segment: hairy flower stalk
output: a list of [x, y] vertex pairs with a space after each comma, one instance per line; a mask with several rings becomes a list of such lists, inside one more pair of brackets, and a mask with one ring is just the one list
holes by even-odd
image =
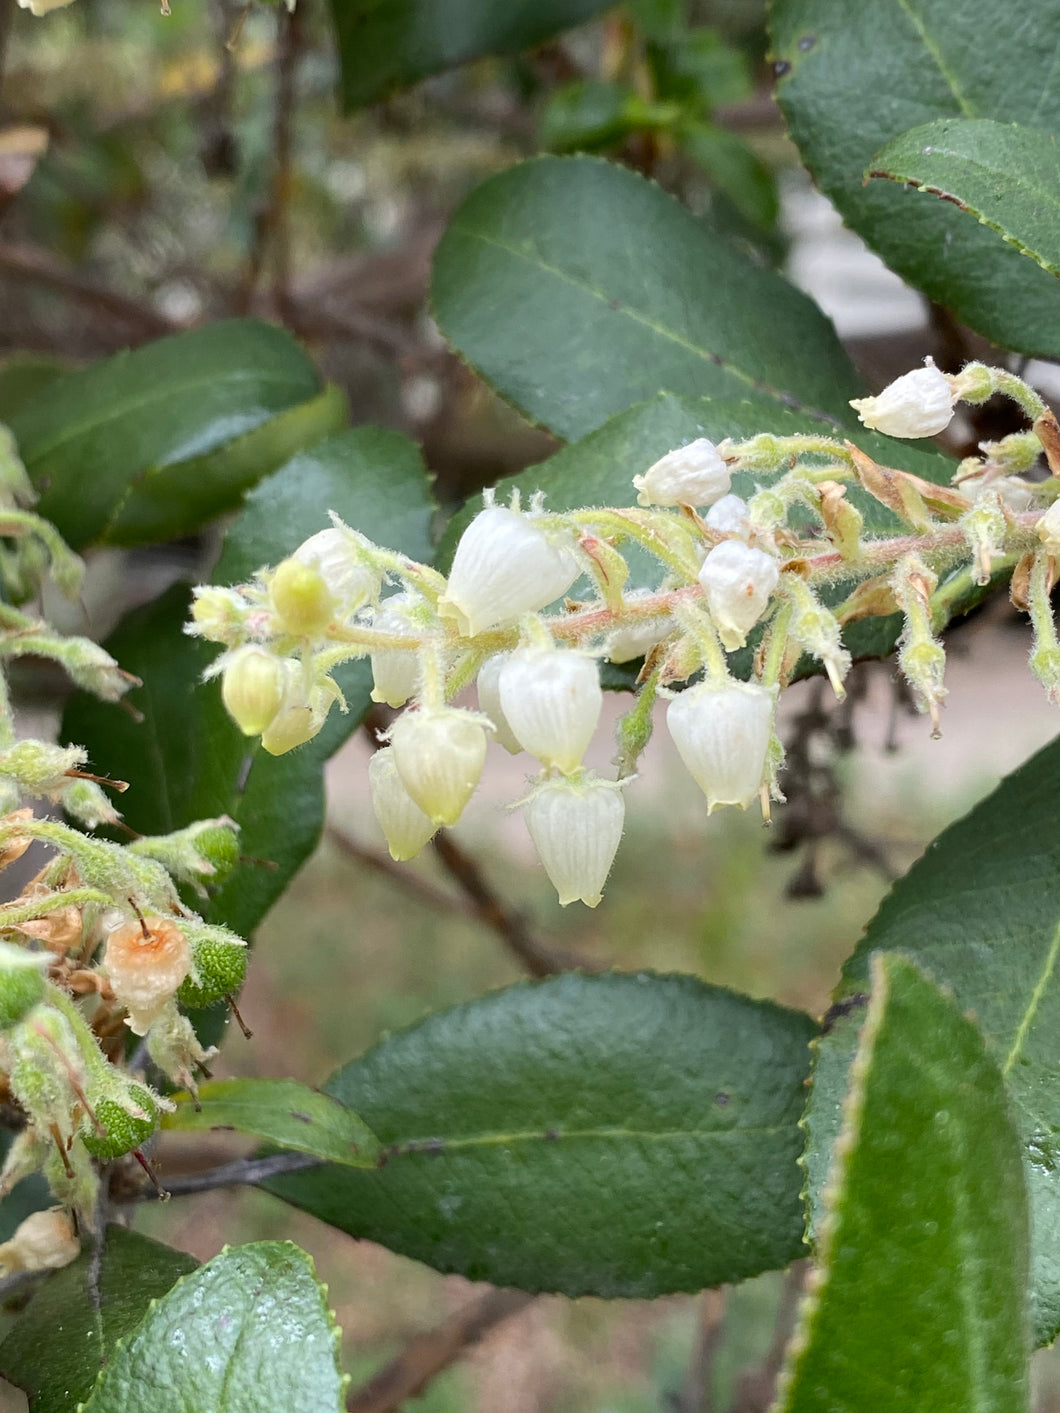
[[[903, 613], [898, 661], [937, 733], [946, 659], [937, 629], [972, 586], [1021, 563], [1038, 641], [1033, 665], [1052, 696], [1060, 696], [1060, 658], [1046, 600], [1060, 552], [1060, 502], [1050, 485], [1026, 479], [1038, 449], [1055, 452], [1054, 424], [1037, 393], [1008, 371], [974, 363], [952, 376], [928, 363], [854, 404], [864, 424], [891, 436], [921, 438], [943, 431], [961, 400], [980, 402], [997, 393], [1012, 398], [1033, 425], [962, 462], [948, 488], [876, 461], [852, 441], [827, 436], [762, 432], [741, 441], [699, 439], [634, 472], [627, 503], [551, 513], [539, 501], [498, 506], [490, 492], [459, 538], [448, 576], [368, 541], [337, 521], [244, 584], [198, 590], [190, 631], [223, 645], [216, 667], [236, 721], [277, 753], [317, 731], [339, 692], [329, 674], [342, 660], [370, 657], [375, 700], [402, 709], [372, 767], [372, 801], [395, 858], [412, 858], [436, 827], [454, 824], [471, 800], [488, 760], [488, 741], [536, 756], [545, 770], [525, 804], [527, 822], [561, 898], [594, 901], [608, 869], [621, 800], [581, 766], [601, 713], [599, 662], [628, 663], [645, 656], [641, 704], [619, 725], [618, 771], [629, 779], [650, 733], [655, 695], [671, 698], [666, 718], [679, 753], [707, 797], [708, 810], [780, 797], [775, 778], [783, 753], [772, 727], [776, 698], [807, 654], [820, 665], [840, 697], [852, 656], [843, 635], [862, 616]], [[477, 678], [479, 714], [455, 701]], [[601, 853], [589, 858], [585, 826], [596, 819]], [[301, 712], [302, 726], [279, 730], [287, 705]]]

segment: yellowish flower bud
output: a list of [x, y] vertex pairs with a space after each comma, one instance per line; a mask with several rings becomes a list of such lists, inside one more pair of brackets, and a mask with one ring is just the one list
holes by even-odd
[[392, 746], [376, 750], [369, 763], [369, 783], [374, 812], [385, 837], [392, 859], [403, 862], [416, 857], [437, 831], [437, 826], [412, 800], [397, 770]]
[[283, 662], [259, 647], [245, 646], [231, 655], [222, 677], [222, 697], [225, 707], [246, 736], [258, 735], [266, 729], [278, 712], [283, 701], [286, 682]]
[[277, 567], [269, 584], [270, 601], [279, 621], [281, 631], [299, 637], [318, 639], [325, 633], [333, 617], [334, 603], [326, 582], [317, 569], [290, 557]]
[[484, 719], [473, 713], [448, 707], [407, 710], [392, 725], [390, 737], [396, 767], [411, 799], [435, 825], [452, 825], [458, 820], [481, 777], [486, 749]]

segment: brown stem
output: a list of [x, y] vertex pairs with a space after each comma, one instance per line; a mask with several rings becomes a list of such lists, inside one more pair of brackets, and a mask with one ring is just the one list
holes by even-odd
[[562, 949], [553, 947], [535, 936], [520, 913], [507, 905], [487, 881], [476, 859], [462, 848], [449, 833], [443, 831], [434, 836], [433, 845], [436, 855], [450, 876], [459, 884], [476, 916], [490, 927], [531, 976], [543, 977], [571, 970], [603, 970], [600, 963], [583, 959]]
[[716, 1406], [714, 1387], [714, 1366], [722, 1342], [726, 1296], [723, 1288], [704, 1291], [701, 1299], [699, 1327], [684, 1385], [674, 1400], [674, 1413], [714, 1413]]
[[0, 271], [50, 288], [77, 302], [122, 321], [135, 330], [137, 337], [148, 339], [172, 333], [183, 327], [155, 310], [79, 276], [64, 263], [45, 251], [29, 245], [0, 242]]
[[515, 1290], [492, 1290], [470, 1302], [435, 1328], [415, 1337], [400, 1354], [364, 1385], [349, 1395], [346, 1406], [349, 1413], [392, 1413], [407, 1401], [421, 1394], [430, 1381], [460, 1358], [498, 1324], [525, 1308], [535, 1297]]
[[793, 1264], [787, 1272], [775, 1323], [772, 1341], [765, 1357], [758, 1367], [742, 1375], [738, 1382], [736, 1394], [728, 1413], [764, 1413], [772, 1406], [778, 1377], [783, 1366], [786, 1349], [794, 1328], [798, 1305], [809, 1266], [809, 1261], [801, 1260]]
[[[319, 1166], [323, 1160], [311, 1154], [287, 1151], [260, 1158], [246, 1158], [215, 1166], [204, 1170], [166, 1178], [165, 1189], [170, 1197], [190, 1195], [226, 1187], [258, 1184], [272, 1177]], [[135, 1201], [150, 1200], [157, 1195], [152, 1189], [142, 1186], [122, 1200]]]
[[328, 825], [328, 837], [348, 856], [383, 876], [409, 895], [431, 908], [482, 922], [494, 931], [532, 976], [541, 977], [565, 971], [603, 969], [598, 964], [552, 946], [534, 935], [519, 914], [507, 908], [486, 882], [476, 861], [456, 844], [449, 835], [441, 834], [434, 838], [435, 849], [442, 864], [462, 889], [464, 897], [452, 896], [406, 865], [394, 863], [387, 855], [363, 845], [334, 825]]

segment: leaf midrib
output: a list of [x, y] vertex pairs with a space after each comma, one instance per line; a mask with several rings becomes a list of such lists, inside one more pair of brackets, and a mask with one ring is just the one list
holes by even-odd
[[452, 1150], [541, 1142], [550, 1145], [570, 1140], [625, 1139], [640, 1142], [671, 1142], [678, 1139], [717, 1140], [752, 1137], [768, 1137], [796, 1131], [794, 1119], [790, 1124], [735, 1127], [727, 1129], [640, 1130], [617, 1126], [582, 1129], [564, 1129], [560, 1127], [536, 1130], [477, 1134], [444, 1137], [437, 1133], [414, 1138], [384, 1141], [385, 1152], [397, 1156], [431, 1156]]
[[[236, 386], [240, 383], [253, 381], [261, 385], [290, 385], [293, 380], [289, 373], [264, 374], [258, 369], [241, 368], [210, 377], [200, 372], [195, 378], [182, 383], [160, 382], [151, 386], [146, 393], [133, 398], [105, 403], [105, 410], [76, 425], [66, 427], [54, 441], [26, 449], [26, 454], [34, 464], [64, 448], [68, 443], [133, 413], [141, 412], [155, 403], [167, 403], [202, 386]], [[195, 455], [202, 455], [209, 448], [201, 448]]]
[[597, 300], [613, 314], [626, 317], [660, 337], [691, 353], [705, 363], [728, 372], [754, 390], [764, 393], [790, 410], [811, 412], [834, 426], [837, 420], [822, 409], [813, 408], [788, 389], [781, 389], [759, 380], [715, 351], [701, 347], [664, 325], [659, 324], [623, 300], [620, 309], [614, 309], [606, 292], [552, 264], [536, 253], [532, 255], [464, 224], [454, 223], [449, 231], [477, 241], [533, 266]]
[[921, 17], [913, 7], [909, 0], [895, 0], [896, 5], [914, 27], [925, 49], [930, 55], [964, 116], [970, 118], [974, 118], [979, 115], [961, 91], [954, 76], [943, 58], [939, 48], [929, 33]]

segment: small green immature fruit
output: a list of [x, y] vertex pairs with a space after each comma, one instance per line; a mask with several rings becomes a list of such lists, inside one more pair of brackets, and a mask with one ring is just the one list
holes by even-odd
[[131, 1102], [142, 1111], [142, 1116], [110, 1098], [95, 1102], [94, 1112], [100, 1126], [106, 1131], [102, 1135], [87, 1117], [82, 1129], [82, 1137], [88, 1151], [99, 1160], [110, 1161], [136, 1149], [153, 1134], [158, 1125], [158, 1109], [153, 1096], [143, 1086], [131, 1084], [128, 1091]]
[[245, 943], [223, 928], [188, 929], [193, 969], [181, 984], [177, 992], [177, 1001], [183, 1007], [201, 1007], [209, 1005], [239, 990], [245, 979], [247, 967], [247, 951]]
[[234, 826], [215, 824], [200, 830], [194, 837], [195, 850], [215, 869], [214, 882], [219, 882], [227, 878], [237, 864], [239, 857], [238, 829]]
[[282, 704], [286, 679], [283, 664], [278, 658], [259, 648], [247, 646], [237, 650], [231, 657], [222, 677], [222, 697], [226, 708], [245, 735], [252, 736], [262, 733], [274, 719]]
[[23, 1019], [31, 1009], [43, 1000], [46, 986], [44, 971], [47, 961], [46, 957], [6, 943], [0, 943], [0, 1031], [6, 1031]]
[[275, 571], [269, 587], [270, 599], [283, 631], [299, 637], [318, 638], [324, 634], [334, 614], [334, 602], [324, 577], [317, 569], [294, 558], [289, 558], [281, 563]]

